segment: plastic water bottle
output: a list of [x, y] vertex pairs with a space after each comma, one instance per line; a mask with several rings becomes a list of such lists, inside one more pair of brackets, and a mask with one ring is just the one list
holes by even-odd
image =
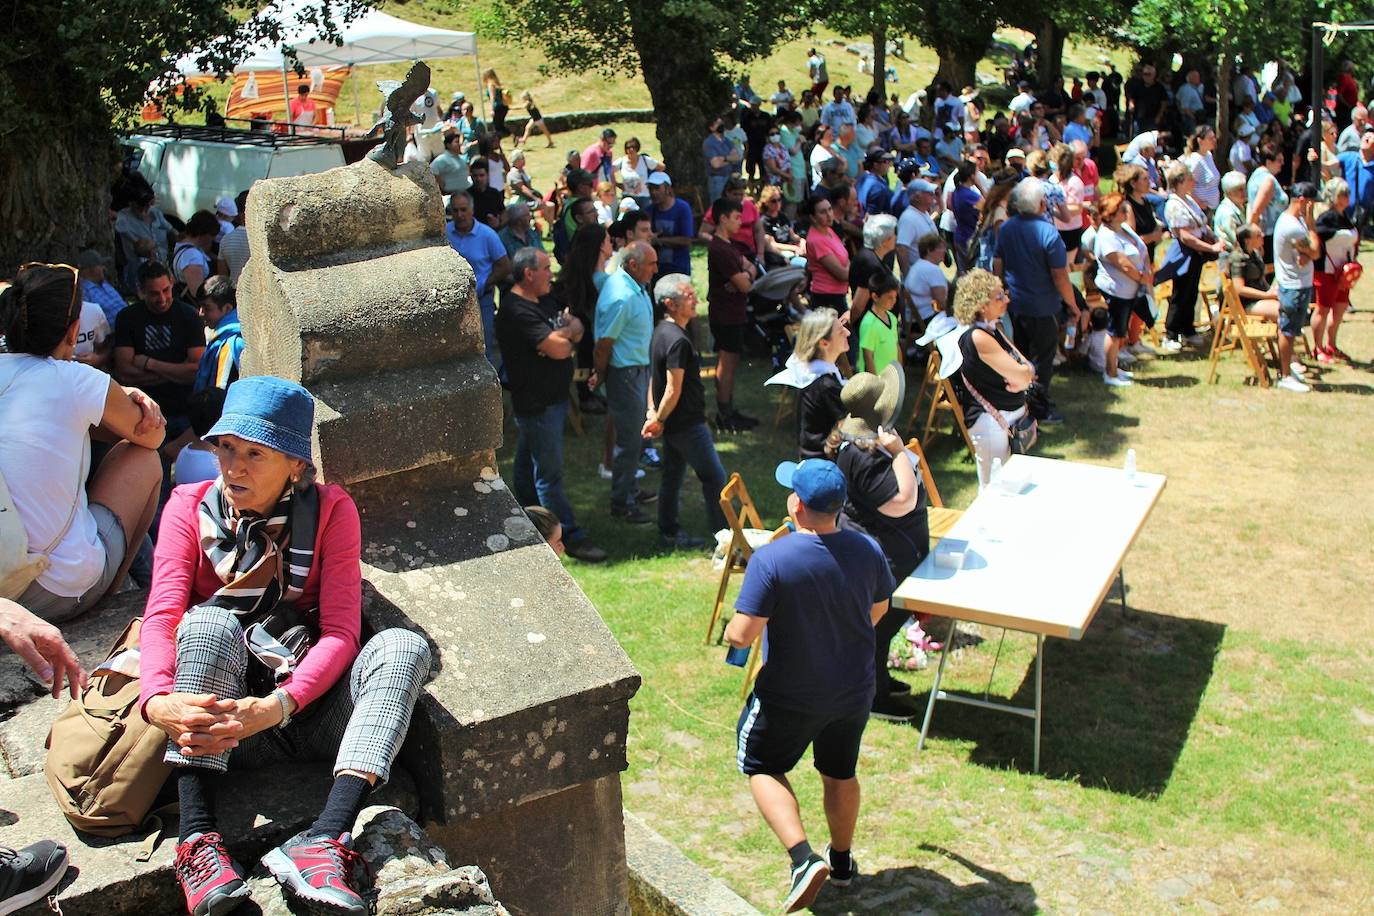
[[725, 659], [727, 664], [742, 668], [746, 666], [751, 651], [749, 646], [739, 647], [732, 646], [728, 648]]
[[1134, 481], [1136, 476], [1136, 470], [1137, 462], [1135, 450], [1132, 448], [1127, 451], [1123, 468], [1127, 481]]
[[989, 484], [996, 484], [1002, 472], [1002, 461], [1000, 456], [993, 458], [989, 479]]
[[1065, 339], [1065, 347], [1066, 351], [1074, 351], [1077, 329], [1076, 324], [1070, 324], [1066, 332]]

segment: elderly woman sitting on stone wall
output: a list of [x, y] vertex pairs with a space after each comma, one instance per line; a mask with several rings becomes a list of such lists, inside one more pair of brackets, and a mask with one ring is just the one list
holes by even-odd
[[250, 892], [215, 828], [215, 784], [228, 767], [259, 767], [287, 759], [333, 759], [334, 785], [315, 823], [262, 858], [290, 897], [332, 913], [364, 915], [368, 910], [353, 883], [354, 854], [348, 832], [370, 789], [388, 778], [431, 663], [425, 639], [405, 629], [383, 630], [361, 647], [361, 541], [359, 512], [342, 487], [313, 483], [310, 443], [314, 406], [312, 395], [297, 384], [271, 377], [249, 377], [230, 385], [222, 417], [205, 438], [215, 445], [221, 472], [219, 479], [175, 488], [163, 513], [141, 643], [142, 715], [170, 736], [165, 759], [174, 769], [180, 804], [180, 834], [175, 867], [191, 916], [219, 916], [234, 910]]

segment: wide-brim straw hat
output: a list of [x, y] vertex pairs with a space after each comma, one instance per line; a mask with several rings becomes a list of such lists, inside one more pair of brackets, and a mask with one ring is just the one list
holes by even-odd
[[877, 375], [866, 372], [856, 373], [841, 389], [841, 401], [848, 414], [840, 423], [840, 433], [848, 440], [877, 438], [879, 427], [891, 427], [902, 405], [905, 394], [905, 375], [901, 366], [893, 361]]

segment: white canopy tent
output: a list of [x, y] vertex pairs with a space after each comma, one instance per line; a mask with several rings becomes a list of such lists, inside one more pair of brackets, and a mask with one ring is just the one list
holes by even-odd
[[[309, 20], [319, 18], [320, 0], [274, 0], [257, 16], [269, 16], [282, 24], [282, 41], [278, 44], [261, 42], [246, 49], [234, 72], [271, 70], [283, 72], [284, 84], [289, 83], [287, 72], [298, 60], [305, 67], [335, 67], [403, 63], [414, 60], [474, 56], [478, 86], [481, 82], [476, 36], [472, 33], [454, 31], [413, 23], [370, 8], [340, 28], [341, 44], [316, 40], [320, 29]], [[213, 75], [200, 67], [196, 61], [204, 51], [189, 53], [176, 61], [176, 69], [185, 76]], [[354, 80], [354, 103], [358, 107], [356, 79]], [[479, 100], [485, 117], [484, 100], [480, 91]], [[287, 50], [294, 51], [294, 60]]]

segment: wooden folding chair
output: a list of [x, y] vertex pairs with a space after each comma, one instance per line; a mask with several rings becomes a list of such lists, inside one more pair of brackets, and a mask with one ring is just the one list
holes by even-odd
[[932, 343], [927, 361], [925, 370], [906, 424], [908, 429], [915, 429], [919, 421], [921, 409], [928, 391], [933, 391], [938, 384], [939, 379], [940, 355]]
[[963, 510], [951, 509], [944, 506], [924, 451], [918, 439], [912, 437], [905, 446], [919, 458], [919, 472], [928, 496], [928, 524], [931, 541], [938, 541], [946, 535], [963, 514]]
[[[763, 636], [762, 631], [751, 645], [749, 657], [746, 664], [744, 678], [741, 690], [741, 699], [746, 698], [756, 679], [761, 665], [761, 656]], [[792, 529], [791, 529], [786, 521], [772, 532], [769, 542], [775, 541], [791, 533]]]
[[719, 503], [731, 530], [731, 541], [727, 548], [724, 565], [721, 571], [718, 590], [708, 625], [705, 642], [708, 646], [714, 641], [718, 645], [722, 637], [716, 634], [716, 626], [722, 615], [731, 574], [743, 571], [753, 551], [770, 540], [775, 532], [765, 528], [739, 472], [734, 472], [721, 492]]
[[[800, 393], [790, 385], [778, 385], [779, 390], [774, 421], [774, 429], [779, 430], [789, 411], [794, 408]], [[790, 346], [794, 345], [799, 324], [794, 322], [784, 325], [783, 331]]]
[[1151, 344], [1157, 351], [1163, 342], [1163, 334], [1160, 329], [1168, 312], [1169, 300], [1172, 294], [1174, 281], [1170, 279], [1157, 284], [1154, 289], [1154, 297], [1158, 317], [1152, 326], [1146, 329], [1145, 334], [1149, 337]]
[[591, 370], [584, 368], [576, 368], [570, 386], [569, 415], [569, 421], [578, 437], [585, 437], [585, 431], [580, 406], [580, 399], [578, 391], [579, 384], [585, 382], [590, 376]]
[[937, 377], [931, 397], [921, 438], [922, 445], [927, 448], [938, 432], [939, 419], [942, 413], [949, 413], [952, 418], [953, 431], [961, 436], [971, 459], [976, 461], [976, 452], [965, 420], [963, 411], [951, 382]]
[[[1243, 353], [1252, 376], [1263, 389], [1270, 387], [1268, 367], [1265, 358], [1265, 351], [1278, 364], [1277, 338], [1278, 329], [1276, 324], [1260, 317], [1248, 315], [1244, 310], [1231, 277], [1222, 275], [1222, 292], [1221, 316], [1211, 349], [1207, 382], [1217, 382], [1219, 360], [1222, 353], [1240, 349]], [[1283, 366], [1277, 370], [1282, 374]]]

